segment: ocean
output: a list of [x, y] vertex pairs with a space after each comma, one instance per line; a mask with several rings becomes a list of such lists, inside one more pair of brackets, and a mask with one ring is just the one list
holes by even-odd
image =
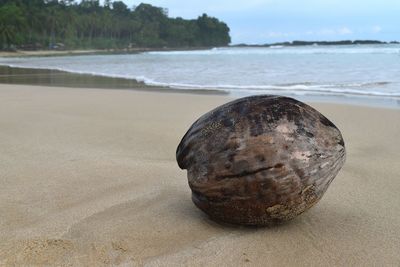
[[68, 72], [134, 79], [149, 85], [162, 86], [185, 90], [189, 89], [204, 90], [219, 90], [227, 92], [235, 97], [256, 94], [275, 94], [293, 96], [302, 99], [316, 99], [341, 101], [380, 102], [384, 105], [400, 106], [400, 45], [396, 44], [380, 45], [317, 46], [284, 47], [280, 46], [270, 47], [243, 47], [215, 48], [208, 50], [147, 52], [134, 54], [40, 57], [0, 58], [0, 65], [24, 68], [54, 69]]

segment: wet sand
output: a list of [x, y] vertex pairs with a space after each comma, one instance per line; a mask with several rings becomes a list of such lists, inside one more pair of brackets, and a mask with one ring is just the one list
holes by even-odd
[[311, 103], [334, 122], [342, 131], [347, 146], [347, 162], [322, 199], [316, 206], [290, 223], [275, 228], [249, 228], [220, 225], [211, 221], [192, 204], [185, 171], [179, 169], [175, 160], [175, 149], [181, 138], [193, 121], [207, 111], [230, 100], [227, 96], [209, 95], [173, 94], [124, 90], [110, 90], [14, 85], [0, 84], [0, 266], [100, 266], [105, 265], [144, 266], [338, 266], [400, 266], [400, 199], [398, 193], [400, 189], [400, 110], [333, 104]]
[[[19, 68], [4, 66], [0, 66], [0, 83], [9, 84], [34, 85], [46, 86], [63, 87], [88, 88], [105, 89], [125, 89], [139, 91], [146, 91], [172, 93], [181, 93], [183, 90], [167, 87], [147, 85], [134, 79], [128, 79], [85, 74], [80, 74], [48, 69], [41, 69]], [[227, 93], [219, 90], [189, 89], [184, 89], [184, 93], [207, 94], [218, 94], [227, 95]]]

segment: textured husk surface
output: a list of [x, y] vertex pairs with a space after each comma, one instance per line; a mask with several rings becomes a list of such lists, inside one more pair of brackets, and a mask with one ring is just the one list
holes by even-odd
[[199, 118], [189, 129], [178, 146], [176, 154], [178, 165], [183, 169], [187, 169], [189, 186], [192, 190], [192, 199], [196, 206], [205, 212], [213, 219], [224, 222], [249, 225], [269, 225], [292, 219], [318, 202], [345, 162], [345, 145], [339, 129], [330, 121], [315, 109], [292, 98], [266, 95], [243, 98], [230, 102], [211, 111]]

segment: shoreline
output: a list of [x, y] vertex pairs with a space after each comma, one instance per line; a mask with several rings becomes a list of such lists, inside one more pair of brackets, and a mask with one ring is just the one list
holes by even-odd
[[64, 56], [95, 55], [101, 55], [124, 54], [133, 54], [145, 52], [160, 51], [189, 51], [206, 50], [214, 48], [212, 47], [184, 47], [180, 48], [136, 48], [114, 49], [88, 49], [66, 50], [27, 50], [5, 51], [0, 51], [0, 57], [8, 58], [19, 57], [46, 57], [60, 56]]
[[[18, 67], [12, 67], [5, 65], [0, 65], [0, 84], [10, 84], [33, 85], [46, 86], [84, 88], [117, 89], [122, 89], [140, 91], [149, 91], [171, 93], [182, 93], [204, 95], [226, 95], [235, 98], [246, 96], [245, 94], [237, 94], [233, 91], [218, 89], [210, 89], [176, 88], [165, 86], [148, 85], [143, 82], [130, 78], [121, 78], [97, 75], [76, 73], [51, 69], [38, 69]], [[358, 106], [377, 107], [396, 109], [400, 109], [400, 99], [357, 95], [312, 94], [314, 95], [288, 94], [277, 91], [269, 94], [277, 94], [285, 96], [292, 97], [304, 102], [313, 102], [354, 105]]]
[[[213, 46], [209, 47], [163, 47], [154, 48], [146, 47], [140, 47], [117, 49], [83, 49], [61, 50], [50, 50], [46, 49], [40, 50], [22, 50], [8, 51], [0, 50], [0, 57], [15, 57], [56, 56], [88, 55], [120, 54], [130, 54], [153, 51], [189, 51], [206, 50], [214, 48]], [[344, 46], [357, 44], [358, 45], [396, 45], [400, 44], [398, 41], [388, 42], [384, 42], [376, 40], [344, 40], [340, 41], [300, 41], [284, 42], [265, 44], [234, 44], [217, 47], [220, 48], [241, 48], [245, 47], [252, 48], [267, 48], [276, 46], [289, 47], [302, 47], [313, 46], [317, 44], [320, 46]]]
[[400, 208], [398, 200], [400, 166], [398, 162], [399, 155], [400, 114], [397, 110], [337, 104], [309, 103], [330, 119], [341, 131], [346, 142], [347, 158], [345, 165], [316, 206], [293, 220], [278, 227], [264, 228], [250, 228], [221, 225], [212, 221], [193, 205], [185, 172], [178, 168], [175, 157], [176, 146], [188, 128], [198, 117], [212, 109], [231, 100], [228, 96], [156, 93], [130, 90], [109, 90], [0, 84], [0, 182], [2, 186], [0, 193], [0, 266], [88, 266], [123, 265], [144, 266], [177, 265], [198, 266], [253, 265], [290, 266], [388, 266], [400, 263], [398, 226], [400, 222]]
[[147, 85], [143, 82], [133, 79], [103, 76], [88, 74], [82, 74], [70, 72], [51, 69], [38, 69], [14, 67], [0, 65], [0, 84], [14, 84], [39, 86], [62, 87], [108, 89], [123, 89], [139, 91], [147, 91], [171, 93], [207, 94], [214, 95], [227, 95], [229, 93], [221, 90], [189, 89], [178, 89], [170, 87], [156, 86]]

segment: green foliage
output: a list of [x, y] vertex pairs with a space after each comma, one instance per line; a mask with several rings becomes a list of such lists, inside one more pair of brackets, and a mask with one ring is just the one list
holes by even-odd
[[4, 49], [10, 49], [13, 42], [22, 42], [23, 38], [22, 32], [26, 26], [26, 21], [23, 15], [23, 11], [14, 3], [8, 3], [0, 6], [0, 37], [1, 47]]
[[214, 46], [212, 45], [220, 46], [230, 42], [229, 30], [228, 26], [224, 23], [219, 22], [219, 20], [215, 18], [209, 17], [205, 14], [198, 18], [197, 23], [200, 33], [200, 37], [203, 46]]
[[141, 4], [131, 10], [123, 1], [104, 0], [104, 6], [101, 5], [99, 0], [82, 0], [78, 3], [73, 0], [0, 0], [0, 49], [21, 48], [53, 48], [56, 44], [63, 43], [67, 49], [82, 48], [97, 48], [101, 49], [135, 47], [176, 47], [223, 46], [230, 43], [229, 29], [227, 25], [217, 19], [204, 14], [195, 20], [187, 20], [180, 18], [169, 18], [167, 9], [156, 7], [149, 4]]

